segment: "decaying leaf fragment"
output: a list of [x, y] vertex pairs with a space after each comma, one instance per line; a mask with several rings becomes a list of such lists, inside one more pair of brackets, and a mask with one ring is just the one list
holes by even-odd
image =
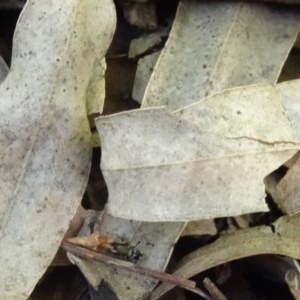
[[104, 57], [99, 63], [95, 66], [93, 74], [91, 77], [88, 88], [87, 93], [87, 114], [89, 115], [98, 113], [102, 113], [103, 111], [105, 96], [105, 81], [106, 61]]
[[170, 28], [163, 28], [159, 30], [154, 32], [147, 35], [145, 35], [131, 41], [130, 46], [128, 53], [128, 57], [131, 58], [135, 58], [144, 54], [148, 51], [152, 50], [156, 47], [160, 45], [162, 42], [164, 37], [167, 37], [169, 29]]
[[[279, 180], [271, 174], [265, 179], [267, 190], [272, 196], [280, 208], [287, 214], [291, 215], [299, 212], [299, 186], [298, 182], [299, 172], [299, 153], [298, 153], [286, 163], [286, 167], [289, 169], [284, 178]], [[299, 120], [300, 112], [300, 108], [299, 101], [300, 103], [299, 90], [300, 80], [282, 82], [281, 84], [277, 85], [277, 93], [280, 98], [294, 131], [299, 135], [300, 129], [300, 124]]]
[[138, 1], [132, 0], [119, 0], [118, 2], [122, 8], [124, 15], [126, 19], [129, 23], [144, 29], [154, 29], [158, 27], [158, 22], [156, 12], [157, 8], [156, 5], [156, 1], [148, 0], [144, 1], [136, 0]]
[[161, 53], [161, 51], [153, 53], [154, 54], [148, 55], [143, 58], [139, 59], [137, 68], [135, 76], [134, 84], [132, 94], [133, 99], [138, 102], [142, 103], [143, 98], [146, 88], [154, 67]]
[[191, 236], [196, 235], [194, 236], [207, 235], [216, 235], [217, 233], [217, 229], [213, 219], [209, 219], [211, 220], [201, 220], [188, 222], [181, 236]]
[[300, 212], [300, 189], [299, 185], [300, 175], [300, 151], [295, 156], [296, 158], [293, 164], [286, 170], [286, 174], [279, 178], [277, 172], [275, 171], [267, 176], [264, 181], [266, 185], [266, 189], [268, 193], [272, 196], [272, 198], [278, 206], [285, 214], [292, 215]]
[[[236, 231], [230, 234], [225, 234], [219, 238], [216, 242], [200, 248], [192, 252], [186, 256], [180, 261], [173, 274], [185, 278], [189, 278], [206, 270], [229, 261], [260, 254], [278, 254], [300, 259], [300, 254], [299, 250], [300, 244], [300, 237], [298, 229], [300, 225], [300, 215], [296, 215], [291, 217], [286, 216], [279, 219], [270, 226], [262, 226]], [[150, 298], [152, 300], [158, 299], [167, 292], [174, 287], [171, 283], [162, 283], [152, 294]]]
[[258, 83], [276, 83], [280, 71], [287, 56], [297, 37], [299, 26], [299, 10], [281, 6], [277, 8], [268, 4], [240, 1], [185, 1], [180, 2], [169, 38], [150, 79], [143, 101], [142, 107], [166, 105], [172, 110], [188, 105], [214, 92], [233, 87]]
[[98, 234], [100, 233], [95, 232], [92, 234], [87, 236], [71, 237], [64, 239], [64, 241], [69, 243], [74, 244], [85, 247], [89, 249], [95, 250], [102, 249], [112, 249], [112, 245], [114, 242], [114, 238], [109, 236], [103, 235]]
[[1, 299], [18, 300], [27, 298], [53, 258], [82, 197], [88, 178], [91, 148], [89, 127], [86, 112], [86, 91], [95, 63], [101, 60], [110, 44], [115, 26], [115, 10], [111, 0], [91, 1], [64, 1], [48, 0], [34, 1], [28, 0], [22, 13], [15, 32], [13, 53], [11, 69], [6, 79], [0, 86], [0, 150], [1, 154], [0, 171], [0, 255], [1, 259], [0, 290]]
[[[288, 106], [289, 92], [292, 83], [294, 88], [299, 87], [299, 80], [289, 84], [281, 84], [275, 87], [267, 84], [233, 89], [225, 91], [207, 98], [172, 114], [161, 108], [147, 109], [122, 113], [97, 119], [96, 124], [102, 139], [102, 159], [101, 166], [109, 191], [109, 212], [115, 216], [132, 219], [150, 221], [182, 221], [238, 215], [268, 210], [264, 200], [265, 195], [263, 178], [296, 153], [300, 146], [300, 139], [296, 114], [291, 111], [292, 103], [297, 103], [299, 96], [293, 98]], [[124, 209], [120, 210], [121, 205]]]
[[[111, 236], [117, 236], [127, 241], [132, 245], [136, 245], [143, 255], [137, 263], [139, 267], [159, 271], [164, 271], [169, 260], [173, 247], [184, 227], [184, 223], [153, 223], [139, 222], [112, 217], [108, 213], [104, 213], [100, 216], [98, 232], [102, 235]], [[134, 300], [144, 299], [153, 289], [156, 285], [158, 281], [151, 278], [138, 275], [127, 270], [119, 269], [113, 267], [102, 263], [93, 262], [85, 260], [68, 253], [70, 258], [81, 270], [91, 285], [97, 288], [103, 279], [109, 284], [120, 300], [125, 300], [129, 299]]]

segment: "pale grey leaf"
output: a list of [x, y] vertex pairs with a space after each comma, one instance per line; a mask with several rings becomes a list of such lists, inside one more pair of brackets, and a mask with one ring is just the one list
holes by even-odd
[[22, 13], [15, 31], [13, 52], [11, 69], [6, 79], [0, 86], [0, 126], [1, 130], [0, 143], [1, 160], [0, 165], [0, 254], [1, 260], [0, 293], [3, 300], [26, 299], [50, 263], [54, 256], [82, 197], [88, 178], [91, 148], [89, 126], [86, 114], [86, 90], [96, 61], [100, 61], [109, 46], [115, 28], [115, 10], [111, 0], [87, 1], [28, 0]]
[[276, 83], [279, 73], [288, 54], [296, 39], [299, 28], [299, 9], [283, 7], [276, 8], [267, 4], [260, 3], [234, 2], [222, 2], [182, 1], [179, 5], [176, 17], [168, 40], [150, 80], [143, 101], [143, 107], [165, 105], [173, 110], [192, 103], [214, 92], [232, 87], [258, 83]]

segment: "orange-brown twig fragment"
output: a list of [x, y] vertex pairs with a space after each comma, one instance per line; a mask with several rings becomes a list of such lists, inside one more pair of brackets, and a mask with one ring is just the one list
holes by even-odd
[[88, 236], [65, 238], [64, 241], [72, 244], [82, 246], [89, 249], [96, 250], [106, 249], [111, 250], [113, 249], [113, 245], [115, 241], [115, 239], [110, 236], [102, 235], [100, 235], [100, 234], [96, 232]]

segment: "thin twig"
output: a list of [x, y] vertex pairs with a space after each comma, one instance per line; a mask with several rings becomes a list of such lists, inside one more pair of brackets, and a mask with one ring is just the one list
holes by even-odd
[[211, 278], [206, 277], [203, 281], [203, 283], [205, 287], [208, 291], [214, 300], [228, 300], [227, 298], [219, 289], [210, 279]]
[[290, 270], [286, 272], [285, 276], [285, 280], [288, 285], [289, 289], [295, 300], [300, 300], [300, 296], [299, 285], [298, 279], [295, 271], [291, 270]]
[[166, 273], [142, 268], [131, 262], [125, 261], [106, 255], [102, 253], [93, 251], [67, 242], [62, 242], [62, 248], [71, 253], [75, 255], [84, 259], [96, 261], [104, 263], [108, 265], [126, 269], [130, 271], [157, 279], [161, 281], [166, 281], [181, 287], [191, 290], [195, 289], [196, 283], [193, 281], [179, 277]]

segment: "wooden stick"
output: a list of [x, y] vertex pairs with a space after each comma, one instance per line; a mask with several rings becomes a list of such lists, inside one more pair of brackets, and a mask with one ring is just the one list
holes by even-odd
[[227, 298], [219, 289], [210, 279], [211, 278], [206, 277], [203, 281], [203, 283], [205, 287], [208, 291], [214, 300], [228, 300]]
[[67, 251], [75, 255], [84, 259], [96, 261], [104, 263], [108, 265], [125, 269], [143, 275], [151, 277], [157, 279], [161, 281], [166, 281], [186, 289], [192, 290], [196, 287], [196, 283], [193, 281], [179, 277], [166, 273], [153, 270], [146, 269], [138, 266], [131, 262], [125, 261], [106, 255], [102, 253], [93, 251], [67, 242], [63, 242], [61, 246]]

